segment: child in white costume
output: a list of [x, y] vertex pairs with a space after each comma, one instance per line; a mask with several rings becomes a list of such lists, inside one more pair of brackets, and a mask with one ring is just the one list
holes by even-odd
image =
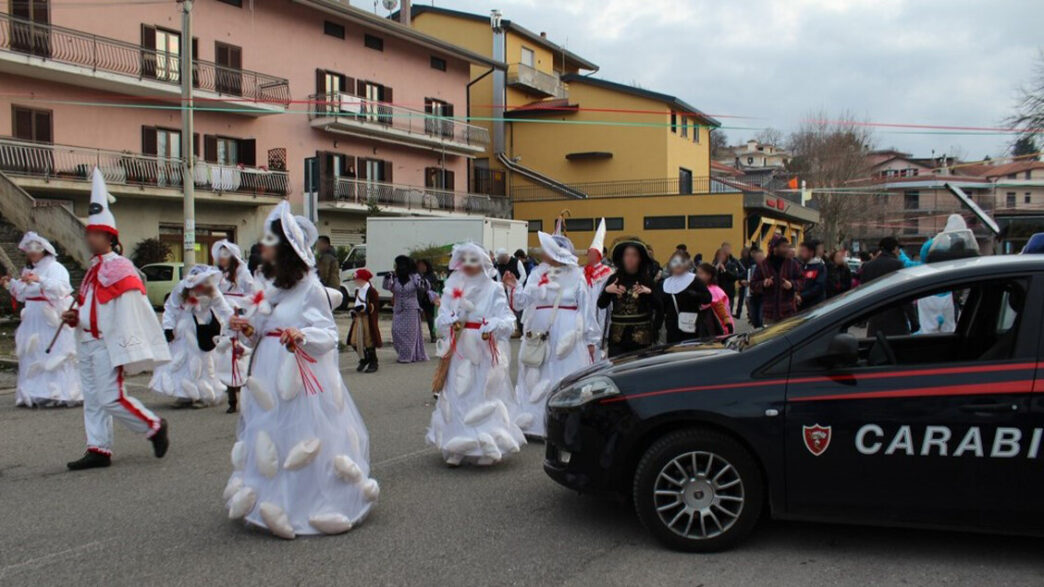
[[[212, 255], [222, 274], [218, 287], [234, 314], [243, 311], [252, 303], [256, 288], [254, 279], [250, 272], [239, 247], [227, 240], [220, 240], [212, 245]], [[228, 405], [227, 413], [236, 413], [238, 404], [238, 392], [245, 383], [251, 349], [243, 344], [233, 332], [225, 331], [217, 340], [214, 360], [217, 376], [227, 389]]]
[[379, 495], [378, 483], [369, 476], [368, 432], [344, 384], [338, 367], [338, 333], [330, 307], [332, 298], [317, 278], [312, 248], [319, 234], [309, 220], [291, 215], [288, 202], [280, 203], [266, 221], [266, 233], [261, 242], [263, 263], [257, 277], [262, 290], [244, 316], [234, 316], [229, 323], [254, 350], [243, 399], [238, 434], [231, 455], [234, 470], [224, 492], [230, 517], [263, 527], [282, 538], [290, 539], [303, 534], [333, 534], [346, 532], [365, 518]]
[[216, 404], [224, 396], [225, 386], [217, 377], [215, 367], [214, 339], [220, 332], [223, 324], [231, 317], [232, 311], [217, 288], [221, 273], [217, 268], [206, 265], [195, 265], [175, 287], [165, 303], [162, 324], [169, 344], [172, 360], [156, 369], [149, 385], [153, 391], [176, 398], [177, 406], [201, 405], [208, 406]]
[[[505, 284], [514, 288], [513, 309], [523, 308], [523, 341], [519, 356], [520, 362], [516, 387], [516, 398], [524, 413], [518, 422], [528, 436], [543, 438], [545, 434], [544, 421], [545, 409], [550, 390], [566, 376], [591, 364], [600, 338], [583, 271], [578, 266], [571, 241], [564, 236], [539, 232], [538, 236], [543, 250], [543, 261], [529, 276], [524, 286], [512, 277], [505, 276]], [[530, 345], [539, 352], [535, 353], [526, 347]]]
[[[51, 243], [34, 232], [26, 232], [18, 246], [27, 257], [27, 266], [22, 270], [20, 279], [2, 278], [13, 298], [23, 305], [20, 324], [15, 334], [16, 354], [19, 360], [18, 380], [16, 390], [16, 405], [29, 407], [44, 406], [76, 406], [82, 404], [81, 382], [76, 367], [76, 340], [72, 329], [61, 328], [61, 313], [69, 308], [73, 298], [68, 271], [56, 260], [56, 251]], [[49, 352], [47, 348], [57, 331], [58, 336]]]
[[483, 248], [472, 242], [454, 246], [449, 267], [454, 271], [445, 283], [443, 300], [435, 326], [440, 335], [438, 353], [449, 369], [440, 368], [439, 372], [445, 375], [442, 391], [438, 397], [426, 438], [428, 443], [440, 449], [447, 463], [454, 466], [466, 461], [479, 465], [492, 465], [507, 455], [518, 452], [525, 439], [523, 432], [513, 421], [513, 391], [509, 378], [510, 338], [515, 328], [515, 316], [508, 304], [503, 287], [488, 276], [488, 269], [492, 266]]

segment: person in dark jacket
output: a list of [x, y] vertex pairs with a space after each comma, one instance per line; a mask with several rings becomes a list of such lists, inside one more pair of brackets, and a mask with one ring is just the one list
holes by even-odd
[[852, 272], [847, 262], [844, 250], [836, 250], [830, 255], [830, 259], [826, 266], [827, 270], [827, 297], [832, 297], [845, 292], [851, 289], [853, 277]]
[[803, 288], [804, 278], [801, 265], [791, 257], [791, 244], [781, 235], [776, 235], [769, 241], [769, 253], [763, 262], [758, 264], [752, 276], [750, 287], [752, 292], [762, 296], [762, 320], [764, 324], [773, 324], [797, 313], [797, 293]]
[[417, 272], [426, 286], [426, 291], [422, 292], [418, 294], [418, 300], [423, 313], [423, 317], [428, 327], [431, 340], [431, 342], [435, 342], [437, 337], [434, 322], [437, 311], [435, 301], [439, 296], [441, 292], [441, 282], [431, 266], [431, 262], [426, 259], [418, 259], [416, 263]]
[[[700, 337], [698, 321], [679, 320], [680, 313], [689, 319], [698, 316], [702, 305], [710, 304], [712, 300], [711, 294], [707, 287], [692, 271], [692, 261], [687, 251], [679, 249], [672, 256], [668, 263], [668, 269], [672, 273], [657, 285], [656, 292], [663, 309], [661, 322], [666, 325], [666, 342], [670, 344]], [[659, 332], [661, 324], [655, 324], [654, 331]]]
[[749, 273], [752, 266], [751, 253], [751, 248], [746, 246], [742, 249], [738, 263], [741, 271], [739, 275], [737, 297], [733, 306], [734, 318], [740, 319], [749, 287]]
[[618, 270], [608, 278], [597, 302], [598, 309], [611, 308], [608, 329], [609, 336], [608, 356], [612, 357], [627, 352], [647, 348], [657, 342], [658, 332], [654, 331], [654, 326], [662, 321], [660, 301], [653, 291], [655, 284], [649, 269], [650, 258], [645, 245], [636, 239], [629, 239], [615, 245], [613, 251], [613, 261]]
[[335, 289], [339, 289], [341, 285], [340, 272], [340, 264], [328, 236], [322, 235], [318, 237], [316, 247], [316, 270], [321, 283], [326, 287]]
[[803, 310], [814, 306], [826, 299], [827, 277], [827, 267], [821, 258], [816, 255], [817, 245], [809, 241], [804, 241], [799, 247], [798, 257], [802, 264], [804, 280], [804, 285], [798, 297], [799, 310]]
[[[898, 307], [892, 307], [884, 309], [870, 318], [867, 325], [867, 336], [874, 337], [879, 331], [888, 336], [899, 336], [909, 334], [919, 327], [915, 306], [911, 303]], [[904, 268], [903, 262], [899, 259], [900, 245], [895, 237], [884, 237], [879, 244], [879, 253], [875, 258], [863, 265], [861, 272], [861, 283], [864, 284]]]
[[762, 307], [763, 293], [754, 291], [749, 285], [759, 264], [765, 260], [765, 252], [756, 247], [752, 247], [750, 258], [750, 264], [747, 271], [746, 280], [749, 289], [748, 302], [748, 320], [752, 327], [759, 328], [763, 327], [762, 314]]
[[712, 264], [715, 268], [717, 272], [716, 279], [717, 284], [725, 293], [729, 300], [730, 306], [735, 305], [735, 299], [737, 286], [737, 282], [743, 275], [742, 267], [739, 262], [731, 253], [731, 245], [727, 242], [723, 242], [720, 249], [717, 250]]

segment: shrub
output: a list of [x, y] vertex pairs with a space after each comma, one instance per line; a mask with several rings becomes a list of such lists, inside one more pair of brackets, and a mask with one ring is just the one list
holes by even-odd
[[172, 257], [172, 251], [170, 245], [157, 238], [147, 238], [137, 243], [134, 248], [131, 259], [136, 266], [141, 267], [149, 264], [158, 263], [169, 261]]

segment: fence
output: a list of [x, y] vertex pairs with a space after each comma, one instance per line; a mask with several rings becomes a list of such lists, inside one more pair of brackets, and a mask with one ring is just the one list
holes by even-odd
[[[674, 178], [614, 181], [568, 184], [569, 188], [590, 198], [608, 198], [649, 196], [704, 194], [711, 193], [711, 182], [709, 177], [698, 177], [694, 178]], [[529, 201], [574, 199], [548, 187], [533, 184], [511, 185], [511, 196], [514, 201]]]
[[380, 206], [393, 206], [401, 208], [433, 211], [462, 212], [500, 217], [508, 216], [511, 210], [509, 201], [503, 197], [458, 192], [444, 189], [402, 185], [347, 178], [338, 178], [334, 190], [337, 201]]

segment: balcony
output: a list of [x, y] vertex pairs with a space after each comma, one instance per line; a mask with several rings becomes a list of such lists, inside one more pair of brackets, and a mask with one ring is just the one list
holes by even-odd
[[[82, 147], [44, 144], [0, 138], [0, 171], [15, 179], [23, 187], [42, 192], [89, 192], [91, 188], [91, 171], [96, 166], [101, 170], [111, 191], [117, 194], [163, 196], [181, 199], [182, 185], [182, 162], [180, 158], [168, 158], [138, 154], [127, 151], [111, 151]], [[282, 197], [288, 194], [290, 185], [287, 173], [256, 168], [196, 162], [194, 183], [196, 188], [230, 201], [255, 202], [258, 196]]]
[[328, 93], [309, 96], [312, 107], [309, 112], [310, 126], [330, 132], [355, 136], [430, 150], [438, 152], [472, 157], [484, 152], [490, 143], [489, 132], [484, 128], [460, 122], [452, 119], [363, 98], [346, 93]]
[[[66, 28], [34, 23], [0, 13], [0, 72], [135, 96], [180, 100], [179, 55]], [[193, 70], [194, 93], [199, 108], [227, 110], [249, 116], [258, 116], [285, 112], [290, 100], [289, 84], [286, 79], [251, 71], [220, 66], [212, 62], [195, 60]]]
[[507, 78], [507, 84], [511, 87], [519, 89], [525, 92], [543, 97], [560, 98], [566, 98], [567, 94], [565, 86], [558, 76], [540, 71], [533, 67], [519, 63], [515, 63], [509, 66]]
[[[683, 182], [680, 178], [674, 178], [612, 181], [568, 184], [568, 188], [589, 198], [621, 198], [645, 196], [673, 196], [711, 193], [711, 177], [696, 177]], [[573, 199], [559, 192], [540, 185], [525, 184], [511, 186], [511, 200], [516, 201], [532, 201]]]
[[469, 214], [505, 218], [511, 216], [511, 202], [504, 197], [458, 192], [452, 190], [376, 182], [346, 178], [337, 178], [334, 191], [335, 196], [333, 200], [320, 201], [320, 206], [329, 209], [340, 209], [364, 211], [373, 206], [384, 207], [405, 212], [422, 213], [437, 215], [460, 214]]

